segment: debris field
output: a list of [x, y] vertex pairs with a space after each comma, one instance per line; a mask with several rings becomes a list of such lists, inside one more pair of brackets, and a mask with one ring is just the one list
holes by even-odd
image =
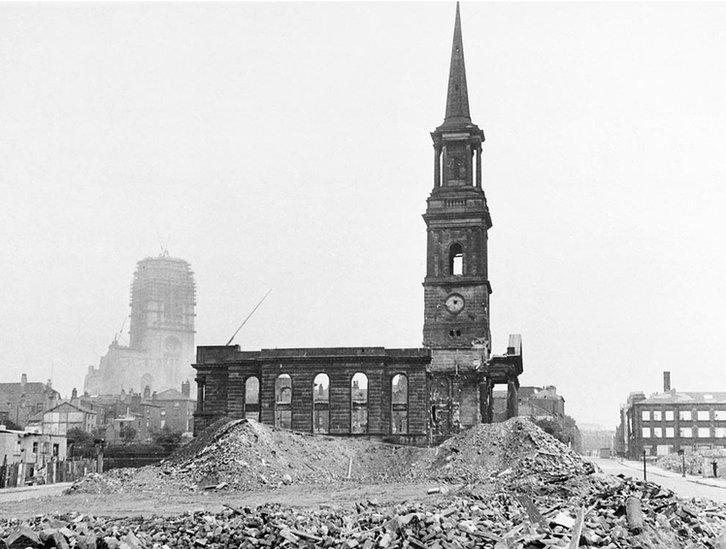
[[[0, 519], [0, 536], [8, 547], [149, 548], [215, 548], [332, 547], [350, 549], [412, 548], [448, 549], [470, 547], [535, 549], [548, 547], [667, 548], [701, 548], [726, 549], [726, 506], [706, 500], [683, 500], [657, 484], [604, 474], [524, 418], [515, 418], [504, 423], [477, 426], [446, 441], [437, 448], [402, 448], [364, 440], [321, 438], [281, 431], [243, 420], [214, 426], [214, 433], [156, 468], [147, 468], [139, 478], [153, 480], [152, 490], [216, 490], [222, 502], [226, 491], [253, 486], [273, 487], [289, 483], [346, 483], [367, 482], [391, 461], [399, 459], [404, 463], [383, 472], [390, 479], [427, 480], [438, 499], [381, 505], [376, 499], [338, 506], [333, 501], [316, 509], [296, 509], [294, 500], [287, 506], [269, 504], [250, 509], [228, 505], [219, 513], [200, 511], [169, 517], [106, 518], [74, 513], [38, 516], [25, 521]], [[111, 493], [135, 490], [140, 482], [131, 473], [114, 472], [80, 481], [71, 490], [76, 493]], [[311, 460], [312, 470], [294, 461], [303, 458]]]

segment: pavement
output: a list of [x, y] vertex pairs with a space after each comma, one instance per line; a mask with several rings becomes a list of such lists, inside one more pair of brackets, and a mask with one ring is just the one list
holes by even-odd
[[59, 495], [67, 488], [71, 486], [72, 482], [62, 482], [62, 483], [38, 485], [36, 486], [26, 486], [15, 488], [8, 488], [0, 489], [0, 503], [25, 500], [49, 496]]
[[[704, 497], [712, 500], [726, 503], [726, 482], [721, 479], [705, 479], [699, 476], [687, 475], [684, 479], [681, 474], [648, 464], [647, 469], [647, 479], [675, 492], [680, 496], [685, 498], [698, 497]], [[591, 461], [600, 467], [606, 473], [615, 475], [620, 474], [638, 479], [643, 479], [643, 469], [642, 462], [624, 460], [591, 458]]]

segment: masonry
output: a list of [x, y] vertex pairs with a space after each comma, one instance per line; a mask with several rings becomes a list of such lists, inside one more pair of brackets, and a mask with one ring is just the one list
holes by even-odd
[[491, 355], [490, 302], [492, 287], [488, 277], [488, 234], [492, 221], [482, 182], [482, 156], [483, 132], [470, 118], [460, 14], [457, 3], [444, 122], [431, 133], [434, 151], [433, 184], [423, 217], [427, 231], [427, 268], [424, 280], [423, 348], [395, 349], [379, 347], [269, 349], [243, 352], [238, 346], [199, 346], [196, 359], [197, 405], [194, 422], [195, 434], [220, 418], [250, 418], [282, 428], [330, 435], [371, 436], [408, 444], [434, 444], [472, 425], [494, 421], [494, 387], [499, 383], [507, 386], [505, 418], [517, 416], [519, 377], [523, 369], [521, 336], [511, 335], [504, 355]]

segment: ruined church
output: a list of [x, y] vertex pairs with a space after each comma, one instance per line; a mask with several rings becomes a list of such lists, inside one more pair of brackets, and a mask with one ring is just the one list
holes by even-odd
[[444, 122], [431, 133], [434, 148], [433, 185], [423, 217], [427, 228], [427, 255], [424, 294], [423, 348], [395, 349], [379, 347], [263, 349], [259, 351], [243, 351], [237, 346], [198, 346], [196, 359], [197, 407], [194, 418], [195, 434], [222, 417], [252, 418], [266, 424], [299, 431], [340, 435], [365, 435], [408, 444], [435, 444], [469, 426], [493, 420], [493, 387], [499, 383], [507, 386], [506, 418], [517, 415], [518, 376], [523, 372], [521, 336], [511, 335], [504, 355], [491, 354], [490, 307], [491, 286], [488, 277], [488, 230], [493, 226], [482, 182], [482, 146], [485, 135], [470, 117], [459, 8], [457, 3]]

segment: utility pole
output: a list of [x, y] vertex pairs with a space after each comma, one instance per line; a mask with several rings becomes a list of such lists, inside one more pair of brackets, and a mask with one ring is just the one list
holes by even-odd
[[679, 449], [678, 452], [682, 459], [682, 477], [684, 478], [686, 477], [685, 464], [685, 453], [683, 449]]

